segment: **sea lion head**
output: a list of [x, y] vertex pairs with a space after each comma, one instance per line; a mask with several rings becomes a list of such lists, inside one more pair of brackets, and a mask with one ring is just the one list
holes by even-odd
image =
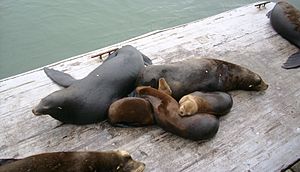
[[141, 71], [137, 79], [137, 86], [149, 86], [153, 88], [158, 88], [159, 84], [159, 79], [161, 74], [160, 73], [159, 67], [158, 67], [154, 65], [150, 65], [152, 66], [148, 66], [143, 70]]
[[267, 89], [268, 88], [268, 84], [265, 83], [259, 75], [253, 72], [249, 71], [248, 71], [244, 73], [242, 78], [241, 79], [238, 84], [238, 87], [244, 90], [255, 91], [262, 91]]
[[198, 106], [194, 96], [190, 95], [185, 95], [187, 96], [182, 97], [179, 102], [180, 106], [180, 110], [179, 115], [182, 116], [189, 116], [195, 114], [198, 110]]
[[50, 94], [41, 100], [38, 105], [34, 107], [32, 111], [34, 115], [40, 116], [41, 115], [49, 115], [54, 118], [60, 121], [67, 123], [71, 122], [76, 118], [76, 114], [81, 113], [81, 109], [80, 109], [79, 105], [77, 105], [75, 98], [72, 100], [65, 90], [66, 89], [62, 90], [56, 91]]
[[125, 151], [117, 151], [117, 152], [122, 159], [122, 161], [117, 167], [116, 171], [125, 172], [143, 172], [145, 168], [145, 164], [144, 163], [133, 160], [129, 153]]
[[65, 108], [64, 109], [65, 99], [63, 95], [62, 97], [61, 91], [56, 91], [42, 99], [41, 100], [39, 104], [32, 110], [33, 113], [38, 116], [41, 115], [49, 114], [49, 115], [61, 113]]

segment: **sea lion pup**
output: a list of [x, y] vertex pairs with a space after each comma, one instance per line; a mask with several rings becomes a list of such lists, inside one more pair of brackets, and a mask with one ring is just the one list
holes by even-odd
[[197, 91], [182, 97], [179, 102], [180, 106], [180, 115], [183, 116], [187, 116], [192, 115], [198, 113], [205, 113], [212, 114], [218, 116], [224, 115], [228, 113], [232, 107], [233, 103], [233, 101], [230, 95], [224, 92], [201, 92]]
[[152, 61], [132, 46], [127, 45], [117, 50], [108, 57], [103, 63], [84, 78], [79, 80], [76, 80], [69, 75], [62, 72], [46, 68], [44, 70], [48, 77], [56, 83], [66, 88], [55, 92], [42, 99], [38, 105], [33, 110], [34, 115], [40, 115], [47, 114], [60, 121], [65, 123], [80, 124], [86, 124], [99, 122], [107, 118], [108, 109], [112, 102], [126, 96], [134, 90], [137, 77], [141, 70], [145, 68], [144, 63]]
[[153, 113], [152, 106], [149, 101], [143, 98], [139, 97], [126, 97], [113, 102], [109, 108], [108, 115], [108, 122], [112, 125], [121, 127], [128, 126], [134, 126], [139, 127], [144, 126], [151, 125], [155, 124]]
[[179, 105], [177, 101], [169, 95], [163, 92], [153, 88], [149, 87], [141, 86], [136, 89], [137, 93], [141, 96], [145, 96], [147, 100], [151, 103], [153, 107], [155, 120], [157, 124], [165, 130], [170, 132], [181, 137], [193, 140], [202, 140], [211, 138], [217, 133], [219, 126], [219, 120], [214, 115], [206, 114], [196, 114], [192, 116], [182, 117], [179, 114]]
[[[147, 97], [126, 97], [113, 102], [109, 108], [108, 115], [108, 122], [113, 125], [122, 127], [127, 126], [135, 126], [137, 127], [151, 125], [155, 124], [154, 116], [152, 106], [150, 102], [145, 98]], [[170, 95], [172, 94], [172, 92], [169, 86], [164, 79], [160, 79], [159, 82], [159, 86], [158, 90]]]
[[[300, 48], [300, 11], [292, 5], [287, 2], [288, 1], [281, 1], [276, 3], [274, 7], [267, 15], [270, 19], [271, 24], [274, 30], [284, 38], [299, 48]], [[282, 66], [283, 68], [287, 69], [296, 68], [300, 67], [300, 50], [296, 53], [291, 55], [287, 60]]]
[[14, 162], [7, 163], [1, 166], [0, 167], [0, 172], [18, 172], [25, 171], [48, 172], [104, 172], [109, 172], [107, 171], [116, 172], [140, 172], [144, 171], [145, 165], [144, 163], [136, 161], [132, 159], [128, 152], [124, 151], [112, 151], [108, 152], [64, 152], [46, 153], [35, 155], [22, 159], [18, 160]]
[[173, 63], [169, 64], [147, 66], [141, 73], [137, 81], [137, 86], [150, 86], [154, 88], [158, 88], [158, 82], [159, 78], [164, 78], [169, 85], [172, 92], [172, 97], [178, 100], [183, 96], [196, 91], [202, 91], [206, 92], [217, 91], [244, 90], [248, 90], [259, 91], [267, 89], [268, 85], [263, 81], [259, 75], [245, 68], [235, 64], [227, 62], [221, 60], [213, 59], [201, 58], [203, 59], [191, 59]]

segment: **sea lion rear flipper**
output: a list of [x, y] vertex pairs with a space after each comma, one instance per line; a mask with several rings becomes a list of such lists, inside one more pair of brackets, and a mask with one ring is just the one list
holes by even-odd
[[63, 72], [48, 68], [47, 69], [45, 66], [44, 71], [49, 78], [56, 83], [61, 86], [66, 87], [70, 86], [75, 81], [77, 80], [75, 79], [70, 75]]
[[288, 58], [286, 62], [282, 65], [282, 68], [287, 69], [297, 68], [300, 67], [300, 51], [298, 51], [298, 52], [294, 54], [289, 57]]
[[148, 57], [145, 55], [141, 53], [144, 61], [144, 64], [147, 66], [152, 65], [152, 60]]

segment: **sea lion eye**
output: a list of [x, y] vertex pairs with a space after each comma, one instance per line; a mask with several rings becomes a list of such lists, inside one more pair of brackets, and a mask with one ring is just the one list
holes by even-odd
[[249, 87], [250, 88], [254, 86], [250, 84]]

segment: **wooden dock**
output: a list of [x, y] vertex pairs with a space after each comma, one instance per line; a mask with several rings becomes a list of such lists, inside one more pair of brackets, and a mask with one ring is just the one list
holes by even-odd
[[101, 63], [99, 59], [90, 57], [98, 53], [117, 47], [128, 44], [132, 45], [151, 58], [155, 64], [168, 63], [185, 59], [207, 57], [217, 58], [242, 65], [260, 74], [269, 85], [268, 91], [262, 92], [234, 91], [229, 93], [233, 96], [234, 104], [232, 110], [229, 114], [221, 118], [219, 131], [214, 138], [206, 142], [197, 142], [184, 139], [164, 131], [157, 126], [140, 128], [116, 128], [111, 126], [106, 122], [84, 126], [64, 125], [48, 116], [37, 117], [32, 114], [31, 110], [43, 97], [60, 88], [47, 77], [41, 68], [4, 79], [0, 81], [0, 158], [18, 158], [44, 152], [84, 150], [94, 151], [113, 150], [126, 150], [136, 159], [146, 164], [146, 171], [160, 171], [164, 172], [185, 171], [280, 171], [300, 158], [300, 69], [288, 70], [282, 69], [281, 65], [289, 55], [296, 52], [297, 48], [289, 43], [277, 34], [272, 28], [266, 14], [275, 4], [270, 2], [266, 7], [259, 9], [252, 4], [201, 20], [171, 28], [152, 32], [124, 42], [74, 57], [49, 65], [49, 67], [64, 71], [78, 78], [82, 78], [95, 68]]

